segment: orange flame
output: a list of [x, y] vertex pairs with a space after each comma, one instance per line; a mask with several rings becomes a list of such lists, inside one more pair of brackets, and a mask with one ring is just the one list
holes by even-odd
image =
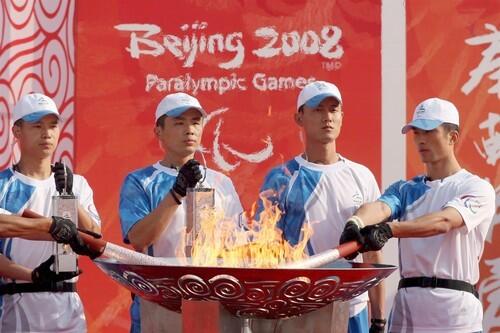
[[312, 228], [309, 223], [304, 223], [302, 230], [302, 240], [295, 246], [290, 245], [282, 236], [282, 231], [276, 226], [282, 214], [276, 205], [272, 205], [264, 199], [264, 208], [260, 215], [258, 221], [253, 220], [244, 227], [232, 220], [223, 219], [223, 212], [212, 208], [204, 208], [200, 214], [201, 219], [198, 233], [194, 239], [191, 254], [192, 264], [199, 266], [253, 267], [268, 268], [303, 259], [307, 257], [305, 249], [312, 234]]

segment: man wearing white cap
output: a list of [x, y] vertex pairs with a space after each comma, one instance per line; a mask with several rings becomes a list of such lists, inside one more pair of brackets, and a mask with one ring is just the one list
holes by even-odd
[[[162, 159], [154, 164], [130, 173], [126, 178], [122, 187], [120, 197], [120, 218], [124, 241], [133, 245], [135, 249], [153, 256], [174, 257], [185, 249], [179, 247], [184, 243], [182, 239], [186, 225], [185, 197], [188, 188], [193, 188], [204, 177], [203, 185], [215, 189], [215, 205], [223, 210], [228, 219], [242, 214], [242, 207], [231, 180], [223, 174], [208, 168], [201, 172], [199, 163], [193, 158], [200, 145], [206, 113], [197, 99], [184, 93], [174, 93], [163, 98], [156, 108], [154, 132], [165, 152]], [[151, 332], [181, 332], [181, 315], [149, 302], [135, 297], [131, 309], [132, 325], [131, 332]]]
[[431, 98], [422, 102], [416, 107], [412, 121], [401, 129], [403, 133], [413, 132], [413, 140], [426, 168], [426, 173], [407, 181], [399, 181], [391, 185], [377, 201], [363, 205], [347, 223], [341, 241], [358, 240], [363, 246], [362, 251], [379, 250], [390, 237], [399, 237], [399, 246], [401, 278], [390, 317], [389, 332], [411, 332], [418, 333], [449, 332], [468, 333], [482, 331], [483, 309], [474, 286], [479, 280], [479, 262], [483, 251], [485, 238], [495, 212], [495, 191], [488, 182], [462, 168], [455, 157], [454, 149], [459, 140], [459, 112], [451, 102], [437, 98]]
[[[305, 152], [291, 160], [271, 170], [268, 174], [261, 189], [261, 193], [271, 193], [267, 199], [279, 205], [280, 210], [284, 213], [279, 223], [285, 238], [292, 244], [297, 244], [302, 236], [303, 223], [310, 223], [313, 233], [307, 245], [308, 253], [312, 255], [334, 248], [339, 245], [338, 239], [344, 227], [344, 222], [363, 203], [375, 200], [380, 194], [375, 178], [369, 169], [342, 156], [337, 152], [336, 141], [340, 133], [343, 119], [343, 104], [339, 89], [332, 82], [316, 81], [305, 86], [298, 96], [295, 122], [303, 129], [305, 144]], [[349, 333], [368, 332], [367, 293], [357, 297], [350, 302], [349, 317]], [[382, 320], [384, 314], [383, 285], [379, 285], [370, 291], [372, 318]], [[380, 252], [369, 252], [364, 255], [364, 260], [370, 262], [380, 262]], [[308, 331], [319, 331], [323, 322], [311, 318], [309, 321], [312, 326], [305, 329]], [[308, 314], [298, 319], [307, 320]], [[331, 312], [324, 315], [331, 317]]]
[[[79, 227], [99, 233], [99, 220], [92, 198], [93, 194], [86, 180], [79, 175], [75, 175], [62, 163], [51, 166], [52, 157], [58, 143], [60, 131], [59, 126], [60, 116], [53, 100], [46, 96], [38, 93], [24, 95], [14, 107], [12, 132], [20, 150], [20, 161], [12, 167], [0, 172], [0, 207], [4, 213], [22, 214], [26, 209], [44, 216], [52, 216], [52, 197], [64, 188], [67, 193], [74, 193], [78, 196], [79, 204], [78, 211]], [[47, 240], [37, 241], [22, 239], [17, 237], [0, 239], [0, 272], [1, 278], [0, 293], [1, 297], [0, 332], [79, 332], [86, 331], [86, 325], [82, 302], [76, 292], [75, 279], [59, 283], [54, 282], [68, 279], [78, 274], [63, 274], [58, 276], [49, 268], [53, 262], [54, 242], [39, 234], [26, 237]], [[77, 236], [76, 227], [72, 222], [63, 224], [56, 222], [51, 224], [50, 232], [54, 240], [71, 244], [75, 251], [81, 254], [92, 255]], [[16, 217], [5, 217], [22, 223], [27, 221]], [[48, 219], [40, 219], [33, 224], [46, 224]], [[40, 279], [38, 274], [41, 269], [48, 279]]]

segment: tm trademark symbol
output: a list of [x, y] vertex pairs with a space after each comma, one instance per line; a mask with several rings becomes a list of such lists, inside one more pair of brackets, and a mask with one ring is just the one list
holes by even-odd
[[335, 71], [341, 68], [342, 65], [340, 61], [324, 61], [321, 63], [323, 70], [330, 71]]

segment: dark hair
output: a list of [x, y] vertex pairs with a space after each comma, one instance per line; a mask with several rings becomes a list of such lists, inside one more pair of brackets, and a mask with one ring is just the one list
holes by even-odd
[[300, 113], [304, 111], [304, 105], [303, 105], [299, 107], [298, 112]]
[[162, 129], [164, 125], [164, 121], [167, 116], [165, 115], [160, 116], [157, 120], [156, 123], [157, 128], [158, 127], [162, 127]]
[[16, 126], [20, 127], [23, 123], [24, 122], [23, 119], [19, 119], [15, 121], [13, 125]]
[[445, 122], [441, 125], [446, 132], [448, 133], [454, 131], [459, 132], [459, 126], [455, 124]]

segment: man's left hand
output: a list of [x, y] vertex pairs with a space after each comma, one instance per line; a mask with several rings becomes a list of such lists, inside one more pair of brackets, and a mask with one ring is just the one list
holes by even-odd
[[94, 259], [98, 257], [103, 253], [101, 252], [93, 249], [86, 243], [83, 240], [79, 235], [80, 234], [76, 234], [70, 241], [69, 244], [74, 252], [77, 254], [87, 256], [92, 259]]
[[194, 188], [199, 181], [201, 180], [203, 176], [200, 170], [200, 165], [198, 161], [191, 159], [184, 164], [180, 169], [177, 176], [174, 184], [173, 189], [176, 193], [182, 197], [186, 197], [187, 188]]
[[64, 189], [67, 194], [73, 195], [72, 189], [73, 183], [73, 174], [70, 168], [67, 167], [64, 163], [60, 162], [56, 162], [52, 168], [54, 175], [55, 182], [57, 190], [61, 195]]
[[389, 239], [393, 237], [393, 234], [389, 224], [385, 222], [373, 225], [369, 225], [361, 229], [361, 234], [363, 237], [363, 246], [360, 252], [376, 251], [380, 250], [385, 244]]

